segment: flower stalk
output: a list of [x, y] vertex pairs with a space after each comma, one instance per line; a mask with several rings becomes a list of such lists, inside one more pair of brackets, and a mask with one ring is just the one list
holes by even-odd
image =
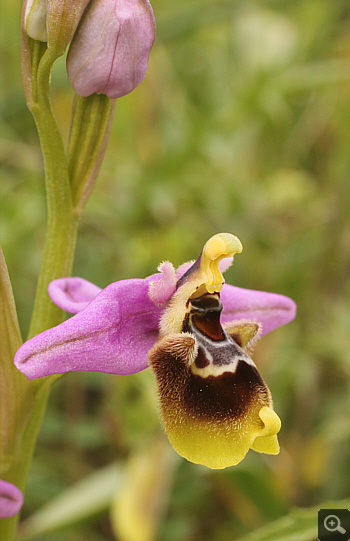
[[78, 222], [78, 218], [73, 209], [66, 156], [63, 141], [52, 108], [50, 98], [50, 77], [53, 64], [58, 57], [53, 48], [47, 48], [38, 61], [42, 44], [37, 41], [31, 44], [32, 67], [31, 96], [28, 106], [34, 118], [38, 131], [44, 162], [47, 205], [47, 227], [42, 264], [39, 277], [33, 313], [29, 333], [30, 337], [45, 329], [61, 322], [63, 314], [51, 302], [46, 293], [49, 282], [55, 277], [70, 274], [73, 262]]

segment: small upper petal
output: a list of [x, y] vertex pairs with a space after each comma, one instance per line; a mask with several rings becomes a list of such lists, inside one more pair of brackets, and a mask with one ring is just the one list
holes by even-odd
[[279, 327], [288, 323], [294, 319], [296, 315], [296, 304], [292, 299], [280, 294], [251, 290], [237, 287], [225, 284], [221, 292], [221, 301], [223, 305], [223, 310], [221, 320], [223, 324], [227, 323], [231, 321], [246, 320], [255, 321], [262, 324], [262, 336]]
[[19, 512], [23, 504], [23, 496], [21, 491], [13, 484], [6, 481], [0, 479], [0, 519], [9, 518], [13, 516]]
[[113, 283], [106, 288], [89, 303], [87, 307], [63, 323], [36, 336], [25, 343], [16, 353], [15, 362], [18, 369], [31, 379], [78, 370], [86, 370], [117, 374], [131, 374], [147, 368], [147, 353], [157, 340], [160, 311], [148, 297], [148, 281], [140, 279], [132, 279]]
[[176, 274], [173, 266], [170, 262], [166, 261], [158, 266], [159, 274], [152, 275], [146, 279], [149, 283], [149, 297], [156, 305], [163, 308], [165, 304], [170, 298], [174, 293], [176, 289]]
[[57, 279], [51, 282], [48, 287], [48, 292], [51, 299], [55, 304], [67, 312], [75, 314], [83, 309], [102, 291], [101, 288], [86, 280], [78, 277], [72, 277], [70, 278], [65, 278]]

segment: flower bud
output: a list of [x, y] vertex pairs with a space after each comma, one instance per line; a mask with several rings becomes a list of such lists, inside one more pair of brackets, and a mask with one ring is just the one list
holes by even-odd
[[131, 92], [143, 79], [146, 72], [149, 55], [155, 39], [155, 21], [151, 5], [148, 0], [92, 0], [82, 18], [70, 47], [67, 59], [67, 70], [69, 79], [75, 91], [84, 98], [94, 93], [105, 94], [110, 98], [118, 98]]
[[68, 44], [72, 38], [85, 8], [90, 0], [25, 0], [24, 5], [24, 29], [26, 34], [33, 39], [44, 42], [48, 42], [48, 45], [58, 49], [59, 54], [63, 54]]
[[25, 5], [24, 22], [24, 28], [27, 35], [33, 39], [44, 42], [47, 42], [46, 14], [46, 0], [27, 0]]

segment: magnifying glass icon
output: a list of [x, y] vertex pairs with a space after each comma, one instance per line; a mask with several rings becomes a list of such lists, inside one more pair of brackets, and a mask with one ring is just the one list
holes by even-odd
[[337, 531], [345, 535], [346, 531], [341, 525], [340, 520], [336, 515], [329, 515], [325, 518], [324, 522], [324, 526], [328, 531], [332, 532]]

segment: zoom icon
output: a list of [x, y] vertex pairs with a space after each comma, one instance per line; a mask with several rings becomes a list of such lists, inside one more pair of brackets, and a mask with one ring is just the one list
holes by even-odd
[[320, 509], [318, 513], [318, 537], [319, 541], [349, 541], [350, 537], [350, 511], [347, 509]]

